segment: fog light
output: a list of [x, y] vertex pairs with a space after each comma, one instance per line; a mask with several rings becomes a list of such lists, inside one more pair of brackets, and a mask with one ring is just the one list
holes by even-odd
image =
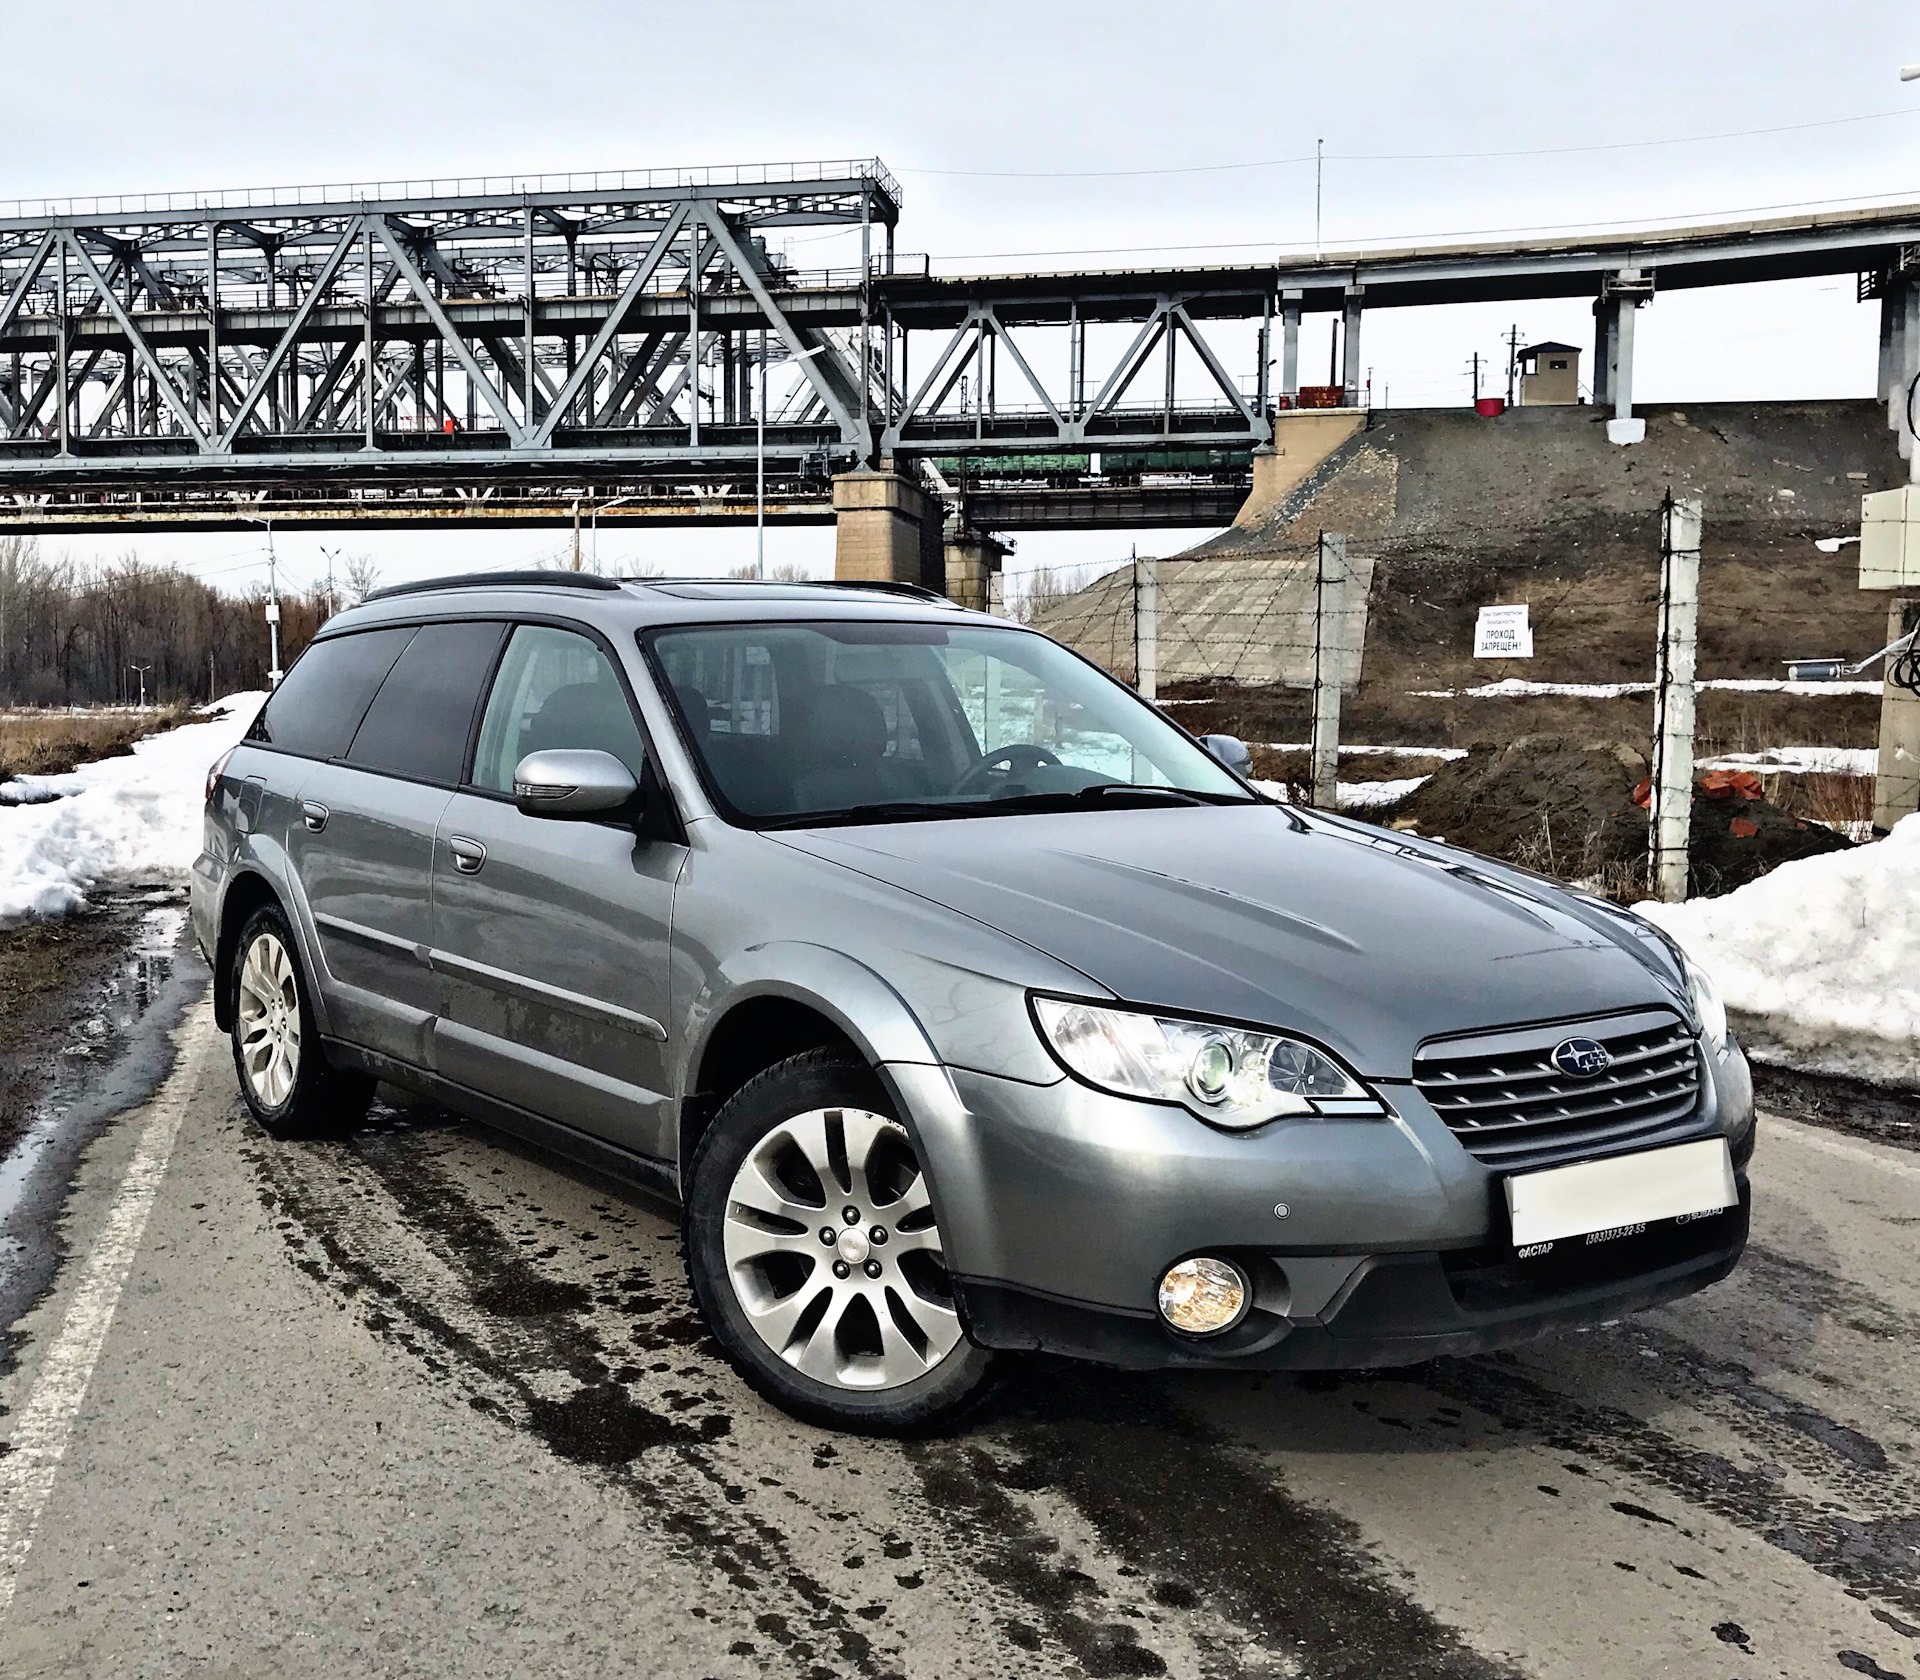
[[1202, 1256], [1180, 1262], [1167, 1270], [1158, 1287], [1158, 1304], [1161, 1315], [1174, 1328], [1190, 1335], [1212, 1335], [1231, 1328], [1245, 1314], [1250, 1292], [1246, 1278], [1237, 1266], [1226, 1260]]

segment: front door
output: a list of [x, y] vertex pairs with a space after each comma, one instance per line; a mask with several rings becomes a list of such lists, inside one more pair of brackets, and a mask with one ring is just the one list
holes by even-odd
[[512, 802], [513, 769], [528, 752], [585, 747], [613, 753], [640, 778], [646, 754], [628, 689], [608, 651], [584, 632], [522, 624], [512, 634], [483, 714], [472, 776], [441, 813], [434, 859], [434, 964], [441, 983], [441, 1017], [436, 1032], [438, 1069], [447, 1077], [640, 1154], [666, 1160], [674, 1150], [666, 1048], [668, 954], [673, 888], [686, 854], [678, 844], [639, 838], [632, 821], [570, 821], [524, 816]]

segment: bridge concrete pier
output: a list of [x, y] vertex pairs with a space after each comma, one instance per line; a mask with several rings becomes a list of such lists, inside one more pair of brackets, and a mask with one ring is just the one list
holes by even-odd
[[990, 534], [970, 528], [958, 513], [947, 520], [944, 536], [944, 588], [948, 599], [965, 608], [984, 612], [992, 609], [995, 585], [999, 580], [1004, 559], [1011, 547]]
[[1342, 385], [1344, 389], [1344, 401], [1347, 406], [1359, 406], [1361, 402], [1362, 367], [1361, 356], [1361, 326], [1363, 309], [1364, 287], [1358, 284], [1348, 284], [1345, 289], [1343, 304], [1343, 328]]
[[1652, 296], [1652, 277], [1639, 269], [1624, 269], [1603, 278], [1601, 296], [1595, 301], [1596, 334], [1594, 360], [1593, 396], [1596, 406], [1612, 406], [1615, 421], [1624, 422], [1632, 418], [1635, 311]]
[[1299, 340], [1304, 290], [1297, 288], [1285, 288], [1281, 294], [1282, 336], [1281, 395], [1290, 407], [1297, 402], [1299, 390]]
[[947, 580], [942, 506], [912, 479], [885, 466], [837, 475], [832, 482], [832, 503], [836, 518], [835, 577], [840, 580], [870, 582], [905, 582], [944, 592]]

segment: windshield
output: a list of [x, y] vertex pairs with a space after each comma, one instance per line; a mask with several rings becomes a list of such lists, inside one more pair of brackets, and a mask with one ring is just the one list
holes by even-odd
[[645, 638], [710, 786], [737, 815], [760, 826], [797, 826], [810, 821], [874, 821], [1004, 814], [1025, 810], [1251, 801], [1253, 795], [1209, 755], [1123, 686], [1040, 635], [1008, 627], [885, 622], [781, 623], [657, 629]]

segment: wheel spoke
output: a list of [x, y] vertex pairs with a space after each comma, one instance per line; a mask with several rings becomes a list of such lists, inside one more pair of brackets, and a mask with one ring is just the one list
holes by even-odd
[[759, 1308], [743, 1302], [757, 1333], [777, 1352], [785, 1354], [796, 1324], [819, 1295], [821, 1289], [812, 1278], [788, 1296], [778, 1298]]
[[[937, 1363], [960, 1340], [962, 1332], [957, 1313], [952, 1309], [917, 1294], [911, 1288], [903, 1287], [889, 1291], [928, 1343], [924, 1364], [928, 1366]], [[882, 1313], [883, 1333], [890, 1328], [898, 1335], [897, 1326], [892, 1325], [889, 1315]]]
[[785, 1357], [805, 1375], [832, 1386], [845, 1386], [836, 1336], [838, 1327], [852, 1301], [859, 1296], [851, 1289], [834, 1288], [831, 1302], [805, 1342], [797, 1348], [789, 1347], [782, 1350]]
[[737, 1204], [729, 1208], [723, 1233], [726, 1258], [731, 1267], [781, 1253], [799, 1254], [811, 1259], [819, 1259], [826, 1252], [811, 1227], [797, 1232], [774, 1231], [752, 1218], [740, 1217]]
[[924, 1171], [918, 1171], [904, 1192], [894, 1201], [879, 1204], [879, 1210], [889, 1224], [895, 1224], [911, 1216], [926, 1211], [931, 1205], [929, 1188]]
[[[795, 1116], [775, 1130], [755, 1152], [755, 1161], [768, 1159], [770, 1146], [777, 1148], [783, 1138], [798, 1150], [817, 1177], [830, 1200], [844, 1191], [832, 1167], [827, 1135], [828, 1110]], [[817, 1213], [818, 1209], [808, 1209], [808, 1216]]]
[[846, 1109], [840, 1110], [849, 1172], [853, 1182], [848, 1188], [855, 1200], [871, 1207], [876, 1199], [870, 1184], [868, 1167], [877, 1146], [886, 1138], [905, 1139], [904, 1128], [889, 1118], [866, 1110]]
[[769, 1176], [763, 1163], [769, 1151], [764, 1146], [742, 1164], [729, 1193], [729, 1203], [777, 1219], [809, 1226], [820, 1222], [822, 1209], [796, 1200]]
[[[927, 1252], [944, 1256], [943, 1242], [937, 1227], [928, 1226], [921, 1229], [903, 1232], [896, 1230], [891, 1237], [888, 1251], [895, 1255], [916, 1252]], [[892, 1209], [881, 1209], [883, 1215]]]

